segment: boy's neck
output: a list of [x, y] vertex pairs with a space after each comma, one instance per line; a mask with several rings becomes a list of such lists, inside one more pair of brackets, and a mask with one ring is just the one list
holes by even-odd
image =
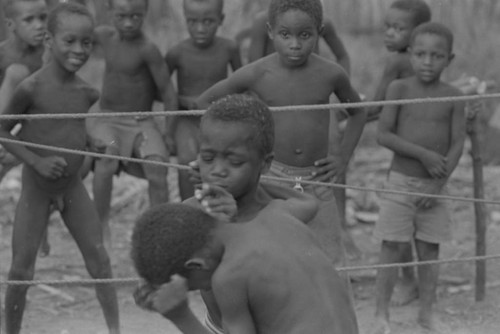
[[404, 48], [396, 51], [397, 54], [408, 54], [409, 48], [409, 46], [408, 46]]
[[261, 191], [260, 187], [257, 185], [255, 188], [248, 192], [243, 196], [240, 197], [236, 200], [237, 202], [238, 213], [236, 219], [237, 222], [245, 222], [254, 218], [257, 213], [264, 207], [268, 204], [270, 200], [269, 196], [265, 192]]
[[69, 71], [66, 69], [59, 63], [56, 60], [52, 59], [47, 65], [49, 70], [53, 77], [61, 82], [68, 82], [73, 81], [77, 73]]
[[29, 44], [25, 41], [20, 38], [17, 35], [13, 34], [13, 39], [12, 37], [11, 42], [15, 49], [19, 51], [23, 54], [29, 54], [33, 53], [43, 47], [43, 45], [35, 46], [33, 46]]

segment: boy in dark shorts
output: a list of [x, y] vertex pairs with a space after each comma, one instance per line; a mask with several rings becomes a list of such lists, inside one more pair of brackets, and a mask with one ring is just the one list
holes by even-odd
[[[394, 80], [406, 78], [415, 74], [410, 61], [409, 45], [412, 31], [420, 24], [430, 21], [431, 17], [431, 10], [425, 1], [421, 0], [395, 0], [390, 6], [386, 14], [385, 23], [384, 43], [390, 54], [386, 61], [384, 69], [376, 90], [373, 101], [381, 101], [385, 99], [388, 85]], [[405, 305], [418, 298], [418, 288], [413, 267], [405, 267], [400, 269], [401, 274], [395, 287], [391, 302], [395, 306], [400, 306]], [[371, 120], [378, 118], [383, 106], [377, 107], [368, 108], [368, 119]], [[413, 262], [413, 254], [412, 245], [409, 244], [402, 262]]]
[[[222, 315], [224, 333], [334, 333], [353, 334], [358, 333], [356, 317], [343, 281], [339, 276], [313, 234], [300, 219], [311, 208], [299, 208], [281, 200], [273, 200], [246, 224], [228, 224], [226, 220], [215, 219], [199, 209], [183, 204], [165, 204], [149, 210], [138, 219], [132, 237], [132, 257], [138, 273], [150, 284], [138, 297], [139, 305], [157, 312], [169, 319], [184, 333], [210, 333], [194, 316], [187, 304], [187, 290], [211, 289]], [[221, 187], [218, 192], [218, 197], [230, 195]]]
[[[343, 102], [358, 102], [360, 98], [351, 85], [348, 77], [343, 69], [338, 65], [313, 53], [318, 40], [323, 20], [320, 0], [273, 0], [270, 5], [269, 12], [270, 33], [277, 52], [243, 67], [205, 92], [197, 101], [200, 108], [206, 107], [210, 102], [228, 94], [250, 91], [270, 106], [279, 106], [321, 104], [329, 103], [330, 94], [334, 94]], [[340, 147], [331, 147], [329, 142], [330, 132], [330, 110], [312, 111], [303, 110], [274, 113], [275, 129], [274, 159], [269, 175], [288, 178], [295, 181], [297, 187], [313, 195], [320, 200], [320, 208], [317, 215], [309, 225], [315, 233], [334, 265], [342, 265], [344, 261], [344, 249], [341, 237], [341, 226], [337, 211], [333, 188], [325, 186], [318, 187], [302, 184], [301, 180], [313, 180], [323, 182], [335, 182], [337, 177], [343, 174], [352, 155], [364, 127], [366, 116], [364, 110], [359, 108], [350, 108], [344, 137]], [[291, 187], [295, 184], [285, 183]]]
[[[37, 249], [46, 229], [51, 206], [55, 206], [60, 212], [64, 222], [75, 240], [84, 258], [86, 267], [92, 278], [112, 278], [111, 267], [108, 255], [103, 245], [102, 232], [96, 210], [82, 182], [80, 172], [83, 156], [50, 151], [5, 143], [6, 148], [23, 161], [22, 189], [16, 212], [12, 242], [13, 256], [8, 280], [33, 280]], [[52, 11], [48, 20], [48, 35], [46, 45], [50, 51], [51, 61], [41, 69], [23, 81], [16, 89], [7, 110], [7, 114], [84, 113], [98, 100], [98, 93], [75, 74], [86, 62], [91, 52], [93, 43], [93, 19], [86, 8], [75, 4], [60, 4]], [[27, 142], [79, 150], [85, 149], [86, 140], [85, 122], [81, 120], [63, 120], [48, 119], [25, 121], [17, 137], [10, 134], [11, 129], [20, 121], [6, 120], [1, 122], [0, 137], [14, 139], [18, 138]], [[6, 330], [8, 334], [20, 333], [28, 286], [15, 285], [7, 288], [5, 300]], [[96, 293], [104, 314], [110, 333], [119, 333], [119, 320], [117, 299], [114, 287], [106, 284], [96, 286]]]
[[[180, 110], [194, 109], [194, 101], [207, 89], [219, 81], [226, 78], [228, 74], [228, 65], [230, 65], [233, 71], [241, 67], [240, 51], [237, 44], [233, 41], [216, 36], [218, 28], [222, 23], [224, 18], [223, 7], [223, 0], [183, 0], [184, 14], [190, 37], [174, 46], [166, 55], [166, 62], [171, 73], [176, 73], [179, 105]], [[199, 117], [193, 116], [175, 117], [174, 138], [178, 163], [186, 165], [195, 160], [199, 149]], [[185, 171], [179, 171], [179, 188], [181, 199], [185, 200], [193, 195], [193, 187], [189, 179], [189, 174]]]
[[[465, 120], [464, 103], [460, 102], [437, 103], [385, 106], [380, 117], [378, 140], [380, 144], [393, 151], [394, 155], [385, 188], [420, 193], [441, 194], [446, 192], [445, 186], [449, 177], [457, 165], [461, 156], [465, 138]], [[451, 217], [444, 201], [431, 198], [385, 194], [382, 200], [380, 216], [373, 234], [382, 240], [380, 263], [397, 263], [403, 260], [407, 249], [413, 240], [419, 261], [437, 260], [439, 253], [439, 244], [451, 238]], [[442, 72], [452, 60], [453, 35], [449, 29], [438, 23], [424, 23], [413, 30], [410, 42], [410, 59], [415, 75], [404, 79], [395, 80], [388, 85], [386, 100], [417, 99], [448, 96], [452, 97], [462, 95], [458, 89], [441, 81], [440, 77]], [[433, 317], [433, 308], [438, 277], [438, 267], [434, 265], [418, 266], [418, 282], [420, 305], [418, 321], [421, 326], [427, 329], [437, 329]], [[377, 276], [377, 290], [376, 323], [372, 328], [374, 333], [386, 333], [390, 332], [389, 321], [389, 303], [397, 274], [397, 268], [379, 270]]]
[[[169, 72], [157, 46], [144, 35], [142, 27], [148, 6], [148, 0], [110, 0], [110, 4], [114, 26], [103, 26], [96, 28], [96, 44], [102, 49], [105, 62], [105, 69], [100, 106], [102, 111], [119, 112], [147, 111], [151, 110], [156, 96], [160, 91], [165, 110], [177, 110], [177, 97], [169, 79]], [[106, 153], [128, 157], [132, 156], [155, 161], [167, 161], [169, 154], [166, 146], [172, 147], [171, 132], [167, 130], [164, 137], [153, 117], [125, 117], [104, 119], [100, 118], [88, 123], [88, 130], [97, 149]], [[93, 185], [94, 200], [103, 226], [105, 241], [109, 246], [111, 240], [109, 218], [113, 179], [114, 174], [119, 170], [121, 162], [113, 159], [97, 159], [95, 163]], [[167, 168], [150, 164], [123, 164], [124, 169], [132, 174], [141, 174], [148, 180], [150, 205], [154, 205], [168, 201], [168, 191], [166, 178]], [[171, 124], [167, 119], [166, 125]]]

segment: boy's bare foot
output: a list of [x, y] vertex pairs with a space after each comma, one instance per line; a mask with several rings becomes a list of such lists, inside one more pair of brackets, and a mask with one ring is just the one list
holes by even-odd
[[395, 287], [391, 300], [391, 306], [403, 306], [408, 304], [417, 299], [418, 299], [418, 288], [415, 282], [402, 281], [398, 281]]
[[432, 311], [426, 310], [420, 310], [419, 315], [417, 321], [420, 326], [424, 329], [432, 333], [446, 334], [451, 332], [450, 328], [446, 324], [439, 320], [434, 317]]
[[376, 317], [374, 322], [371, 325], [370, 330], [370, 334], [390, 334], [391, 332], [389, 324], [389, 322], [386, 318], [382, 317]]

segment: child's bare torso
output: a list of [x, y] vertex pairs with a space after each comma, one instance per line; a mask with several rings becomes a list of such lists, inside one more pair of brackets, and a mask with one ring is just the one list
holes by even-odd
[[[78, 77], [73, 83], [58, 83], [45, 73], [43, 68], [28, 79], [33, 86], [32, 105], [25, 113], [30, 114], [88, 113], [89, 108], [97, 101], [98, 93]], [[45, 119], [24, 121], [19, 137], [23, 140], [34, 143], [77, 150], [84, 150], [86, 146], [86, 133], [84, 119]], [[83, 160], [83, 156], [34, 148], [28, 148], [38, 155], [43, 156], [60, 156], [66, 160], [65, 176], [55, 181], [40, 178], [45, 188], [60, 188], [78, 174]]]
[[237, 226], [239, 232], [235, 233], [226, 245], [225, 254], [218, 269], [214, 275], [214, 285], [219, 278], [223, 282], [231, 281], [231, 272], [246, 271], [247, 275], [239, 273], [239, 277], [246, 277], [250, 309], [258, 332], [278, 334], [309, 333], [332, 333], [353, 334], [358, 332], [355, 314], [345, 286], [306, 225], [280, 211], [274, 211], [271, 204], [259, 214], [259, 221]]
[[[451, 144], [451, 134], [453, 102], [437, 103], [428, 102], [430, 103], [404, 104], [399, 109], [397, 119], [396, 134], [402, 138], [412, 143], [433, 151], [443, 156], [446, 156]], [[420, 85], [416, 83], [416, 77], [411, 77], [400, 81], [402, 86], [400, 99], [411, 99], [453, 96], [457, 94], [456, 89], [447, 84], [442, 83], [430, 89], [426, 90]], [[409, 176], [429, 178], [430, 176], [424, 165], [418, 160], [410, 157], [395, 153], [391, 167], [391, 170], [399, 172]]]
[[[328, 104], [330, 95], [336, 91], [339, 84], [336, 79], [343, 71], [338, 65], [323, 59], [313, 54], [309, 58], [307, 65], [294, 69], [287, 68], [279, 64], [278, 54], [272, 54], [249, 65], [254, 73], [250, 90], [254, 92], [265, 102], [270, 106], [311, 105]], [[283, 163], [300, 167], [311, 166], [315, 161], [326, 157], [328, 148], [328, 142], [330, 114], [329, 110], [309, 110], [305, 108], [297, 111], [275, 112], [273, 116], [275, 121], [275, 159]]]
[[103, 49], [106, 67], [103, 82], [102, 94], [100, 103], [103, 110], [107, 110], [124, 112], [127, 111], [150, 111], [156, 95], [157, 88], [145, 59], [149, 41], [143, 36], [132, 41], [127, 41], [121, 40], [117, 32], [110, 30], [105, 33], [100, 43]]
[[209, 47], [204, 49], [197, 48], [189, 39], [182, 42], [172, 50], [173, 61], [175, 68], [170, 69], [177, 71], [178, 90], [181, 106], [183, 98], [196, 98], [213, 85], [218, 82], [226, 78], [228, 74], [228, 66], [231, 62], [234, 52], [234, 46], [231, 41], [223, 38], [216, 37], [213, 44]]

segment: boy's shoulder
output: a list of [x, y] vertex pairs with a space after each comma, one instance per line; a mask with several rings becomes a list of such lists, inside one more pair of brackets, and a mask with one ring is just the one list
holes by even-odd
[[109, 25], [99, 25], [101, 26], [97, 26], [94, 30], [94, 32], [96, 36], [99, 40], [103, 39], [107, 39], [112, 37], [118, 34], [118, 31], [113, 26]]
[[385, 63], [384, 65], [386, 72], [388, 71], [400, 73], [405, 72], [411, 69], [410, 54], [407, 52], [391, 52], [385, 59]]

